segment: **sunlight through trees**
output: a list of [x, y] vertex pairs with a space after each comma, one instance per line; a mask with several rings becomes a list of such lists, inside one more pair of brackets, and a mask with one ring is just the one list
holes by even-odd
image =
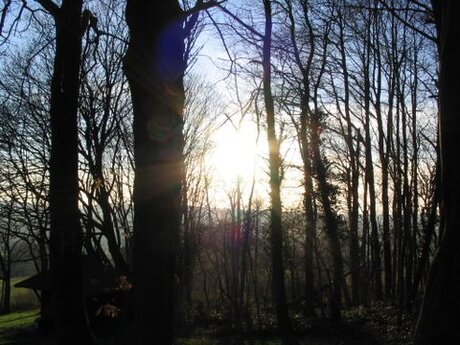
[[39, 0], [30, 2], [11, 0], [3, 2], [0, 18], [0, 277], [2, 281], [0, 313], [11, 312], [12, 278], [36, 275], [20, 283], [36, 291], [41, 303], [40, 337], [62, 344], [95, 343], [171, 344], [192, 329], [223, 329], [239, 336], [274, 332], [293, 335], [317, 327], [340, 327], [364, 311], [395, 312], [398, 328], [420, 311], [415, 344], [434, 344], [455, 334], [454, 318], [459, 308], [456, 299], [459, 244], [457, 233], [458, 180], [457, 157], [458, 29], [455, 1], [413, 0], [183, 0], [179, 1]]

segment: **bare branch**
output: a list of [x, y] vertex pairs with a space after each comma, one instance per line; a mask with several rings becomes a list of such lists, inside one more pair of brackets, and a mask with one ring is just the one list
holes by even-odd
[[202, 0], [198, 0], [193, 8], [190, 9], [183, 12], [183, 14], [187, 16], [202, 11], [207, 10], [214, 7], [220, 7], [224, 2], [225, 4], [226, 0], [216, 1], [218, 0], [210, 0], [206, 2]]
[[257, 36], [261, 39], [265, 38], [264, 37], [264, 35], [255, 30], [252, 26], [249, 25], [242, 21], [239, 17], [232, 13], [224, 7], [223, 7], [220, 5], [218, 5], [219, 9], [221, 9], [224, 13], [228, 15], [247, 30]]
[[437, 43], [437, 38], [434, 36], [430, 35], [416, 27], [416, 26], [409, 22], [399, 15], [398, 10], [394, 8], [387, 4], [388, 3], [384, 0], [378, 0], [379, 3], [383, 5], [385, 9], [389, 11], [391, 14], [405, 25], [422, 36], [423, 37], [435, 43]]
[[11, 0], [6, 0], [8, 1], [5, 1], [4, 7], [3, 7], [1, 16], [0, 21], [0, 34], [2, 33], [6, 17], [8, 11], [11, 4]]
[[51, 0], [34, 0], [38, 3], [47, 11], [53, 16], [56, 16], [60, 10], [60, 8]]

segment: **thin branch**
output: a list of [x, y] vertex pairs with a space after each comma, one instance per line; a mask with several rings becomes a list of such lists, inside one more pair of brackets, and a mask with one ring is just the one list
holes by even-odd
[[206, 2], [202, 0], [198, 0], [193, 8], [190, 9], [182, 12], [184, 13], [181, 13], [185, 16], [193, 15], [198, 12], [202, 11], [207, 10], [214, 7], [221, 7], [221, 4], [225, 3], [227, 1], [225, 0], [218, 1], [214, 0], [210, 0]]
[[257, 36], [261, 39], [265, 38], [263, 37], [265, 36], [254, 29], [254, 28], [242, 21], [239, 17], [232, 13], [224, 7], [223, 7], [220, 5], [218, 5], [219, 9], [221, 9], [224, 13], [228, 15], [237, 22], [241, 25], [247, 30]]
[[428, 34], [425, 32], [421, 30], [406, 20], [399, 15], [397, 9], [394, 8], [387, 4], [385, 0], [378, 0], [378, 2], [384, 6], [386, 10], [388, 10], [391, 14], [405, 25], [419, 34], [423, 37], [435, 43], [437, 43], [437, 38]]
[[7, 13], [11, 4], [11, 0], [7, 0], [4, 5], [1, 16], [0, 21], [0, 35], [3, 31], [3, 29]]
[[[228, 76], [229, 75], [232, 73], [234, 67], [233, 67], [235, 63], [234, 59], [232, 57], [229, 47], [228, 47], [224, 37], [224, 35], [221, 30], [217, 23], [214, 19], [209, 13], [210, 12], [206, 11], [207, 14], [212, 23], [216, 29], [221, 40], [223, 46], [225, 50], [227, 55], [229, 58], [231, 63], [229, 72]], [[227, 75], [226, 79], [228, 77]]]

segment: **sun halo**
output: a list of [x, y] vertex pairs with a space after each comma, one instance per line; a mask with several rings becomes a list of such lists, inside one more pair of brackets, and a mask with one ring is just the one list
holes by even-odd
[[247, 125], [236, 130], [232, 127], [222, 128], [215, 135], [214, 141], [215, 147], [209, 156], [208, 164], [213, 172], [213, 178], [226, 188], [232, 188], [239, 181], [245, 184], [251, 183], [254, 178], [258, 181], [262, 169], [263, 153], [263, 148], [261, 144], [261, 140], [257, 140], [257, 130], [252, 126]]

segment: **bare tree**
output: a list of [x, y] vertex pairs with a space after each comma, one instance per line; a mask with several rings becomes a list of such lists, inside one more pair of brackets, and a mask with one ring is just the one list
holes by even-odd
[[460, 31], [460, 24], [456, 15], [460, 9], [458, 1], [432, 1], [434, 16], [438, 33], [438, 47], [440, 63], [439, 90], [439, 120], [440, 142], [441, 172], [441, 200], [443, 209], [444, 223], [440, 245], [432, 266], [426, 288], [424, 300], [419, 319], [415, 339], [415, 344], [434, 344], [446, 342], [459, 342], [460, 338], [455, 320], [457, 314], [460, 309], [460, 302], [457, 296], [459, 289], [459, 265], [460, 261], [459, 240], [459, 208], [460, 204], [458, 199], [460, 184], [459, 178], [460, 174], [457, 158], [459, 154], [458, 136], [460, 132], [459, 109], [458, 97], [459, 93], [460, 67], [458, 63], [460, 57], [457, 42]]
[[139, 342], [144, 343], [150, 342], [153, 336], [162, 344], [171, 344], [173, 340], [175, 268], [181, 219], [181, 194], [184, 177], [184, 166], [183, 157], [184, 139], [183, 135], [184, 79], [187, 63], [184, 58], [186, 50], [185, 41], [196, 22], [198, 11], [214, 5], [214, 1], [205, 3], [200, 0], [190, 11], [184, 11], [177, 1], [162, 2], [158, 1], [147, 2], [135, 0], [128, 0], [126, 10], [126, 18], [130, 31], [129, 47], [125, 56], [124, 66], [131, 90], [134, 120], [133, 129], [134, 141], [135, 176], [133, 198], [134, 206], [133, 243], [133, 261], [136, 319], [139, 329]]
[[60, 7], [51, 1], [38, 1], [53, 17], [56, 29], [56, 42], [53, 77], [51, 83], [50, 117], [51, 125], [51, 143], [49, 200], [51, 217], [50, 250], [54, 315], [57, 328], [57, 344], [93, 344], [95, 341], [89, 329], [83, 293], [81, 256], [82, 244], [82, 231], [80, 223], [78, 175], [78, 135], [77, 122], [80, 68], [81, 64], [82, 34], [89, 23], [82, 22], [82, 0], [72, 1], [64, 0]]
[[276, 135], [275, 126], [275, 113], [273, 96], [271, 86], [271, 80], [272, 76], [271, 72], [272, 16], [272, 5], [271, 0], [263, 0], [265, 15], [265, 29], [263, 43], [263, 54], [262, 58], [263, 72], [263, 90], [265, 105], [267, 129], [267, 139], [269, 147], [269, 166], [270, 188], [270, 218], [271, 257], [272, 263], [272, 293], [277, 317], [278, 327], [285, 332], [290, 329], [290, 323], [287, 306], [283, 258], [283, 247], [282, 208], [280, 192], [281, 184], [281, 171], [280, 142]]

